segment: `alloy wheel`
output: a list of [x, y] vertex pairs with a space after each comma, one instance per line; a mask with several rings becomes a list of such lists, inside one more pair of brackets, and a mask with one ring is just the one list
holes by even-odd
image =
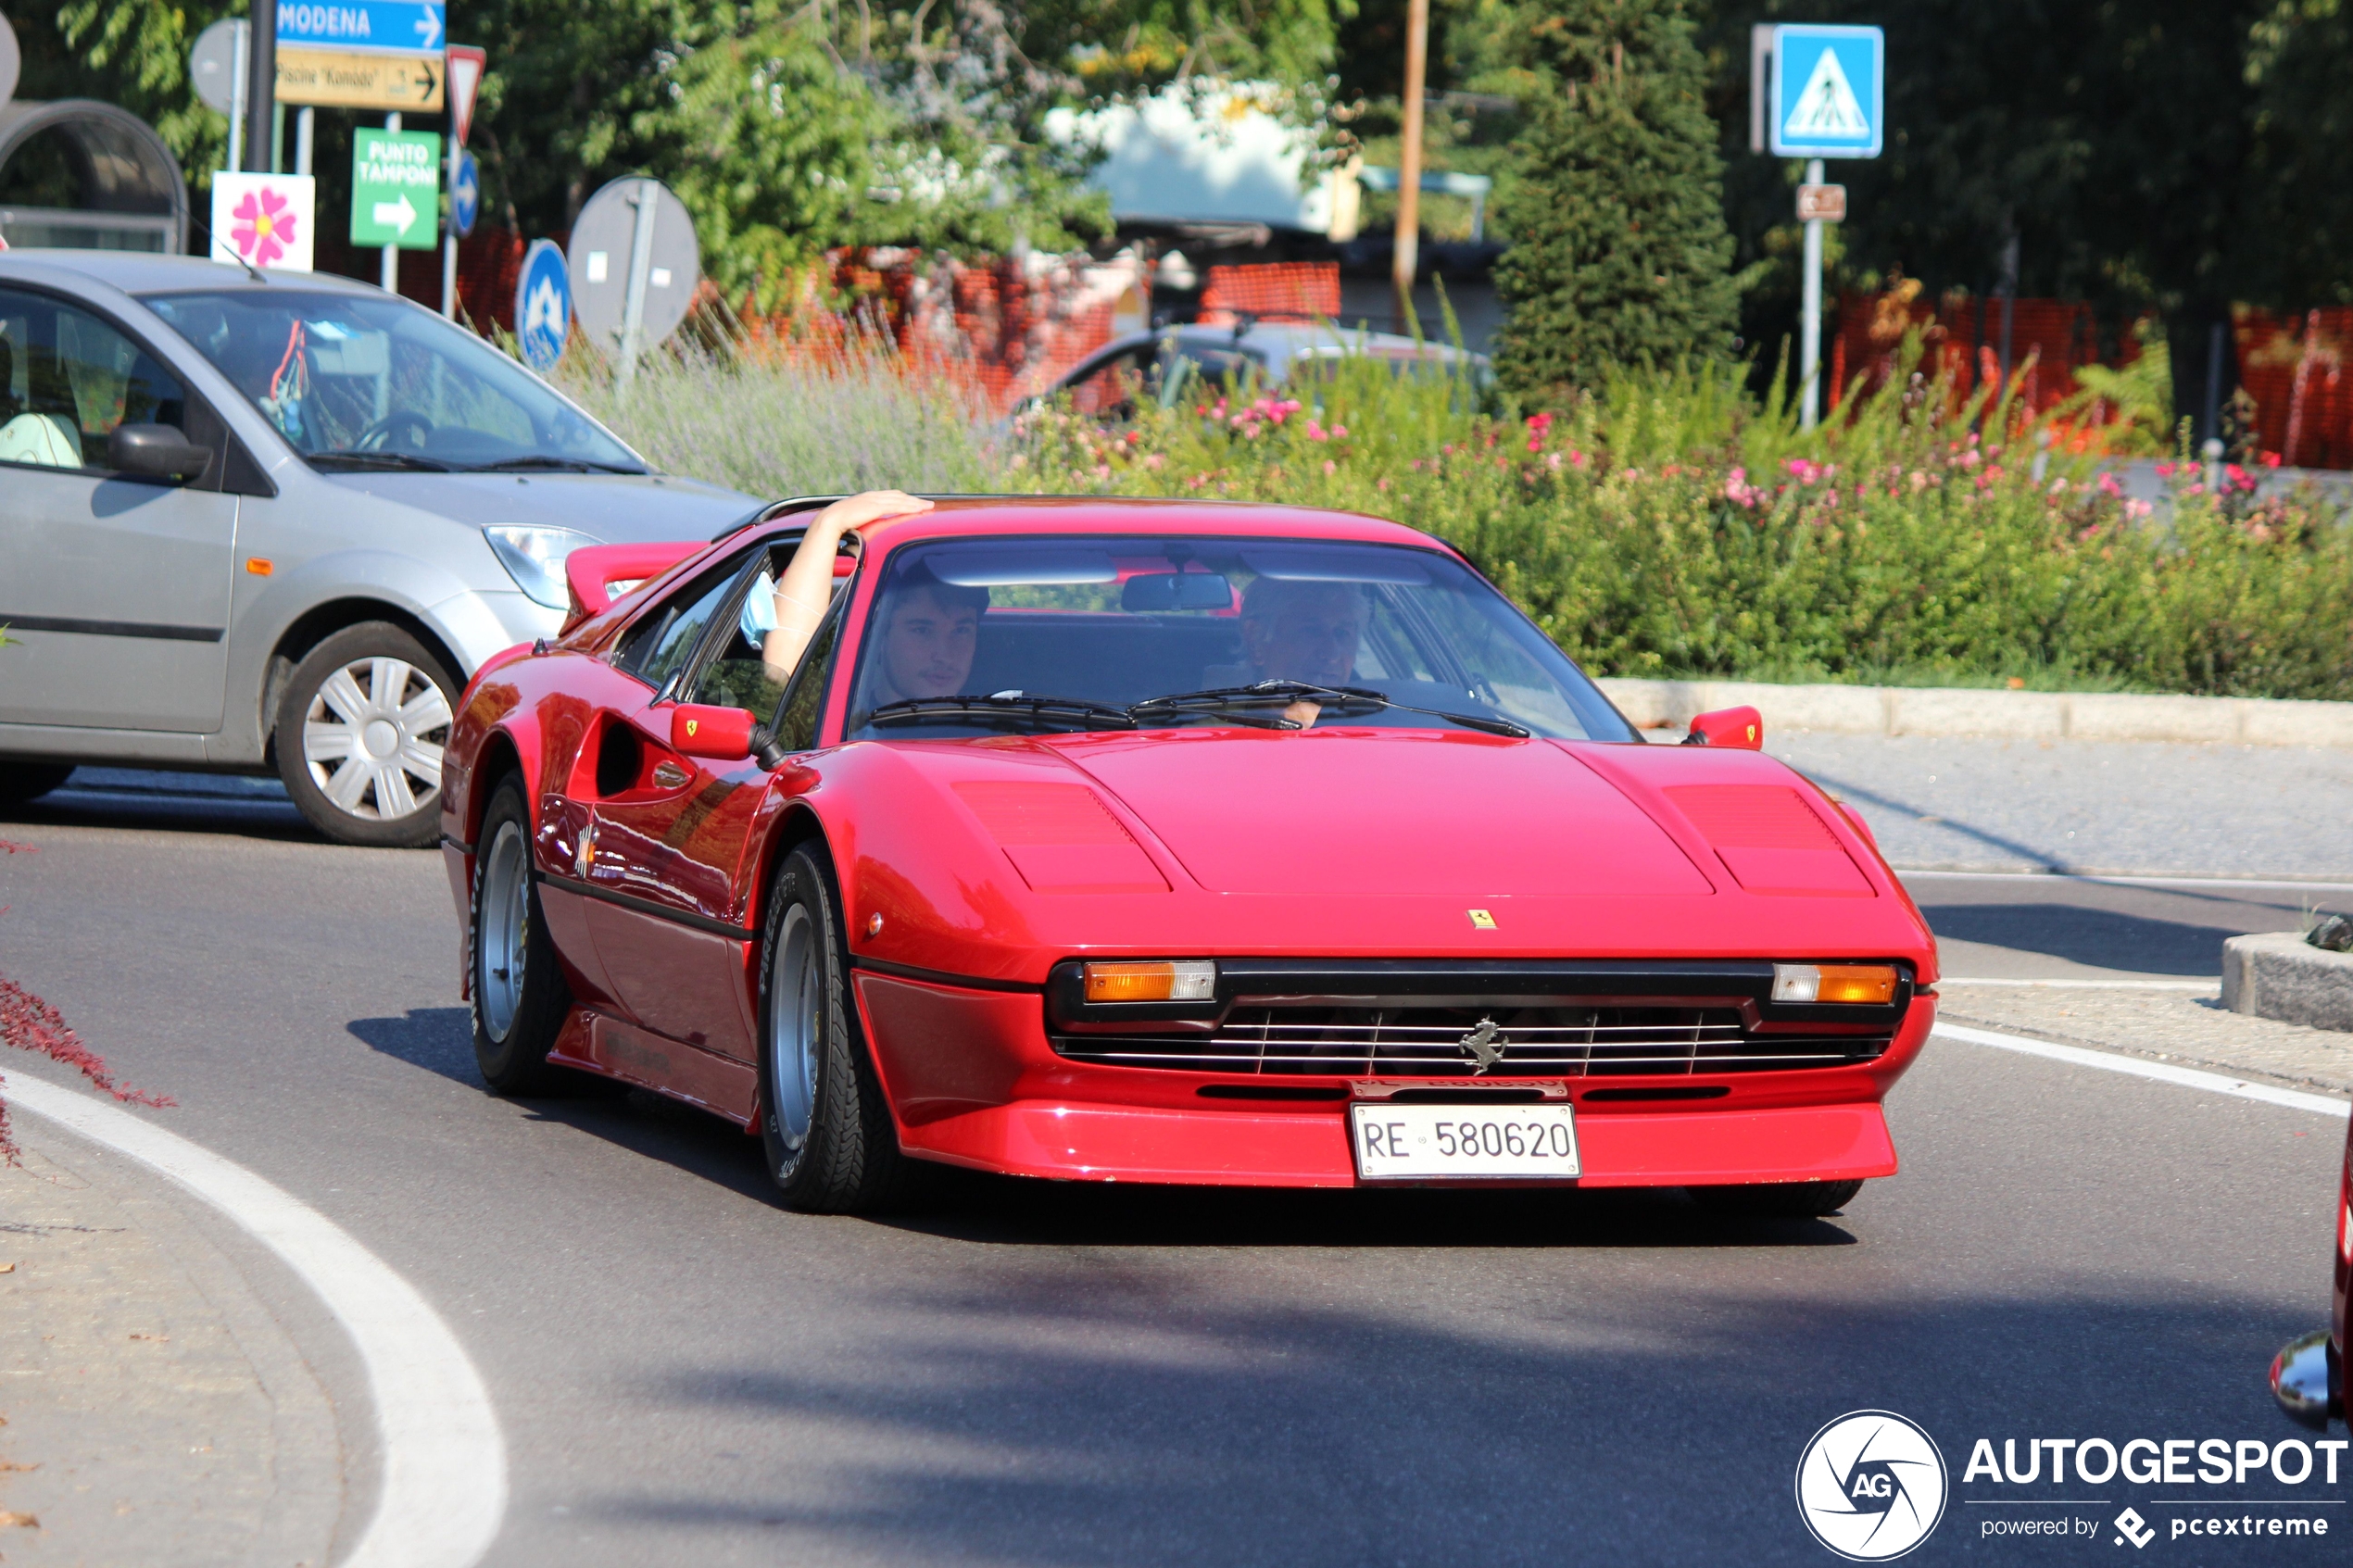
[[478, 910], [479, 971], [475, 977], [484, 1031], [495, 1040], [503, 1042], [513, 1028], [522, 997], [529, 937], [529, 851], [522, 831], [514, 822], [503, 822], [484, 854]]
[[339, 810], [358, 819], [387, 822], [410, 817], [435, 800], [440, 787], [444, 748], [453, 718], [447, 698], [427, 673], [401, 659], [377, 656], [356, 659], [331, 673], [312, 696], [303, 721], [303, 758], [314, 784]]
[[770, 1070], [777, 1129], [787, 1149], [797, 1156], [805, 1146], [812, 1124], [817, 1075], [822, 974], [816, 948], [816, 927], [806, 906], [796, 903], [785, 912], [772, 984], [769, 1036]]

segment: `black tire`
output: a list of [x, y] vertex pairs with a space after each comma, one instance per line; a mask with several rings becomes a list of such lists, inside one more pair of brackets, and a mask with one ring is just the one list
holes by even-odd
[[804, 1212], [871, 1212], [901, 1199], [912, 1182], [911, 1162], [899, 1148], [896, 1129], [860, 1029], [849, 991], [847, 952], [837, 891], [821, 851], [802, 847], [786, 855], [772, 882], [761, 962], [759, 1065], [761, 1136], [769, 1171], [786, 1207]]
[[0, 764], [0, 806], [15, 806], [29, 803], [62, 785], [73, 771], [71, 764]]
[[1856, 1197], [1864, 1185], [1861, 1180], [1836, 1182], [1811, 1182], [1693, 1187], [1687, 1189], [1692, 1198], [1704, 1208], [1724, 1214], [1755, 1217], [1806, 1218], [1834, 1215]]
[[469, 954], [473, 1044], [479, 1070], [491, 1091], [506, 1097], [548, 1094], [570, 1076], [547, 1061], [573, 1002], [544, 920], [532, 856], [532, 825], [522, 778], [511, 773], [497, 785], [482, 826], [471, 897]]
[[[280, 775], [298, 809], [325, 836], [350, 845], [395, 847], [429, 846], [438, 838], [440, 759], [462, 685], [438, 658], [409, 633], [390, 622], [370, 621], [346, 628], [323, 640], [299, 661], [283, 694], [275, 721], [274, 744]], [[364, 683], [349, 674], [357, 666], [368, 678]]]

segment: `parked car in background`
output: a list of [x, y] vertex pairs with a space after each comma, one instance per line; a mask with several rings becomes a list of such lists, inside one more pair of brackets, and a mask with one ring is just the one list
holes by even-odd
[[59, 785], [76, 764], [277, 773], [306, 817], [327, 835], [355, 845], [424, 845], [437, 833], [442, 748], [464, 680], [499, 649], [556, 633], [568, 605], [563, 559], [583, 544], [708, 538], [757, 509], [751, 496], [659, 473], [597, 420], [496, 348], [427, 310], [367, 285], [318, 274], [260, 274], [203, 259], [112, 252], [17, 250], [0, 256], [0, 621], [19, 642], [0, 680], [0, 803], [24, 802]]
[[2340, 1172], [2340, 1186], [2332, 1265], [2334, 1284], [2331, 1326], [2305, 1335], [2280, 1350], [2270, 1370], [2271, 1387], [2284, 1413], [2314, 1430], [2325, 1430], [2332, 1420], [2345, 1417], [2345, 1366], [2348, 1345], [2348, 1294], [2353, 1292], [2353, 1126], [2348, 1126], [2346, 1159]]
[[1487, 357], [1394, 333], [1348, 331], [1320, 323], [1274, 322], [1245, 320], [1233, 326], [1181, 325], [1117, 338], [1057, 380], [1045, 395], [1067, 395], [1076, 412], [1095, 418], [1132, 418], [1139, 403], [1176, 408], [1189, 397], [1233, 392], [1247, 382], [1269, 393], [1280, 387], [1298, 396], [1345, 359], [1372, 359], [1387, 364], [1398, 374], [1434, 377], [1463, 375], [1480, 396], [1493, 382]]

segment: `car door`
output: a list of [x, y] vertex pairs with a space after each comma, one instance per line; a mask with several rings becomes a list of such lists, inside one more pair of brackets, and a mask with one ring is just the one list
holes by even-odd
[[[130, 334], [91, 309], [34, 290], [0, 287], [0, 621], [24, 647], [10, 650], [8, 678], [0, 684], [0, 722], [209, 734], [220, 728], [238, 497], [222, 490], [226, 432], [161, 360]], [[124, 423], [170, 423], [217, 452], [210, 470], [199, 481], [171, 483], [118, 474], [107, 468], [107, 438]]]
[[[586, 915], [608, 976], [630, 1017], [647, 1029], [737, 1060], [751, 1060], [756, 1029], [745, 980], [746, 947], [757, 935], [739, 925], [738, 873], [767, 797], [767, 772], [751, 760], [722, 761], [688, 757], [671, 746], [671, 715], [682, 701], [749, 709], [766, 722], [776, 719], [786, 689], [767, 672], [760, 654], [775, 578], [797, 540], [763, 546], [724, 580], [717, 596], [707, 591], [678, 616], [640, 676], [655, 688], [647, 706], [600, 716], [607, 783], [623, 787], [600, 789], [591, 808], [598, 882], [623, 897], [598, 898]], [[700, 623], [693, 657], [680, 661], [675, 651], [693, 622]]]

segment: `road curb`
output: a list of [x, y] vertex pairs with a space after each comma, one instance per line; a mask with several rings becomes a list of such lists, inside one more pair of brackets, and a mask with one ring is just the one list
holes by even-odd
[[2353, 1031], [2353, 955], [2314, 948], [2297, 933], [2279, 932], [2231, 937], [2223, 945], [2221, 1004], [2230, 1010], [2331, 1031]]
[[1606, 677], [1597, 683], [1628, 718], [1643, 730], [1686, 725], [1695, 714], [1730, 707], [1755, 706], [1768, 730], [1790, 729], [1878, 734], [2353, 747], [2353, 702], [2099, 693], [2054, 693], [1961, 688], [1918, 688], [1700, 680], [1687, 681]]

